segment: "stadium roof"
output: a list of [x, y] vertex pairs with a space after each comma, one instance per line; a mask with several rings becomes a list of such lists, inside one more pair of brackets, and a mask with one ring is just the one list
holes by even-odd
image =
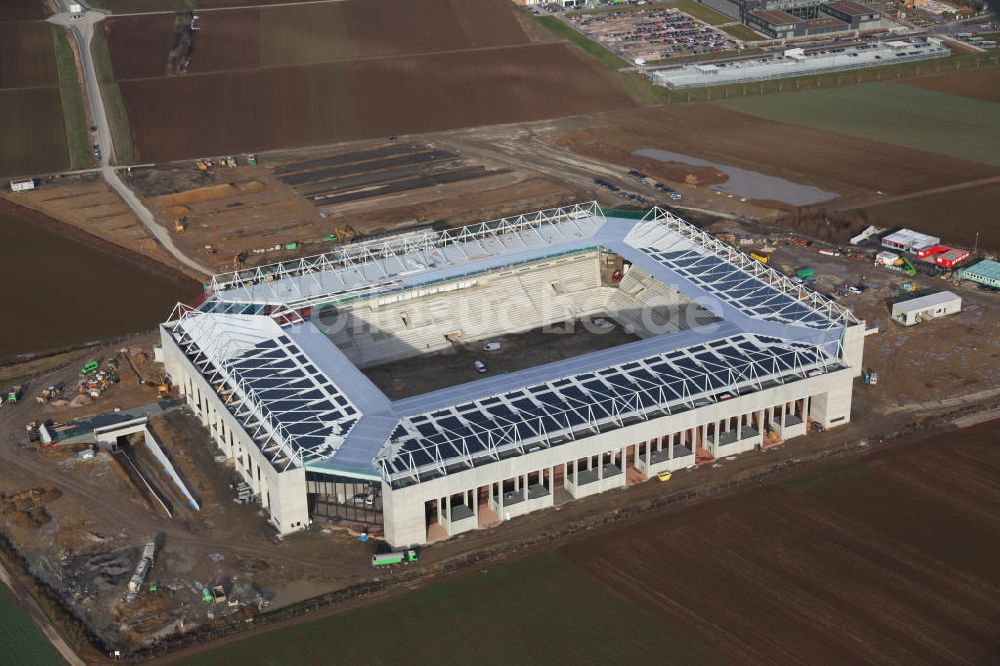
[[[166, 328], [279, 470], [299, 467], [364, 478], [407, 482], [596, 432], [838, 368], [842, 328], [859, 322], [849, 311], [659, 208], [640, 220], [608, 217], [594, 203], [525, 215], [426, 236], [422, 234], [305, 259], [215, 277], [215, 292], [198, 308], [178, 307]], [[720, 321], [392, 402], [312, 323], [297, 312], [316, 304], [389, 292], [587, 248], [615, 251], [657, 279], [721, 317]]]

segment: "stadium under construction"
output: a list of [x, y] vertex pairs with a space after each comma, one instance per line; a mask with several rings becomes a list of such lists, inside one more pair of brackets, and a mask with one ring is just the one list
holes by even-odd
[[[543, 211], [446, 231], [426, 231], [346, 246], [327, 254], [215, 276], [197, 307], [178, 306], [160, 331], [166, 369], [219, 448], [254, 491], [281, 534], [303, 529], [319, 515], [377, 526], [394, 547], [422, 544], [652, 477], [849, 422], [853, 379], [860, 371], [865, 326], [847, 310], [658, 207], [637, 220], [590, 203]], [[455, 349], [566, 322], [587, 322], [595, 340], [612, 325], [634, 334], [628, 341], [507, 373], [482, 372], [478, 379], [393, 400], [365, 372], [397, 363], [422, 363], [426, 374]]]

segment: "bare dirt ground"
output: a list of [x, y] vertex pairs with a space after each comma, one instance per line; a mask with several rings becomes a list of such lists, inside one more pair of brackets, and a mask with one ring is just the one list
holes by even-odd
[[69, 224], [88, 234], [122, 247], [184, 273], [190, 270], [176, 260], [157, 243], [119, 196], [110, 189], [105, 181], [96, 175], [83, 175], [66, 177], [46, 182], [38, 189], [28, 192], [3, 195], [18, 205], [36, 210], [61, 222]]
[[[535, 329], [524, 333], [491, 337], [490, 341], [501, 342], [501, 350], [487, 352], [483, 350], [483, 341], [472, 342], [443, 352], [421, 356], [367, 368], [363, 371], [390, 399], [394, 400], [476, 380], [482, 377], [512, 372], [615, 346], [639, 339], [637, 335], [627, 332], [616, 323], [608, 330], [596, 329], [590, 330], [577, 320], [552, 327]], [[478, 373], [473, 365], [477, 359], [487, 366], [487, 374]], [[555, 330], [565, 330], [560, 335]]]
[[603, 156], [607, 145], [618, 151], [645, 148], [658, 148], [755, 170], [834, 191], [844, 196], [881, 190], [890, 194], [909, 192], [996, 175], [995, 167], [924, 152], [756, 118], [709, 104], [693, 104], [638, 110], [606, 116], [593, 127], [557, 138], [558, 142], [588, 156]]
[[981, 71], [954, 73], [943, 76], [917, 79], [907, 83], [921, 88], [979, 99], [991, 102], [1000, 103], [1000, 70], [991, 68]]
[[[432, 223], [457, 225], [562, 204], [573, 199], [570, 188], [504, 161], [444, 151], [434, 144], [408, 143], [381, 140], [356, 142], [335, 148], [286, 151], [258, 155], [258, 167], [245, 167], [245, 155], [236, 156], [242, 166], [199, 172], [192, 161], [134, 171], [133, 182], [140, 195], [185, 252], [221, 270], [231, 269], [234, 255], [245, 252], [247, 266], [327, 251], [336, 246], [324, 238], [346, 227], [363, 236]], [[392, 166], [369, 155], [395, 149], [394, 158], [435, 154], [440, 156], [412, 165]], [[184, 219], [186, 230], [177, 233], [174, 221]], [[298, 244], [294, 251], [284, 249], [289, 242]]]
[[[153, 422], [152, 428], [203, 505], [200, 511], [192, 510], [152, 459], [136, 445], [139, 468], [171, 499], [175, 517], [169, 518], [141, 493], [117, 458], [102, 452], [92, 460], [78, 460], [74, 446], [45, 449], [22, 446], [25, 421], [47, 419], [59, 422], [157, 400], [154, 386], [138, 386], [127, 376], [98, 400], [37, 406], [30, 390], [24, 403], [1, 410], [0, 425], [5, 433], [0, 444], [4, 464], [0, 472], [0, 493], [12, 494], [37, 487], [53, 491], [31, 514], [20, 511], [0, 512], [5, 533], [31, 560], [34, 575], [65, 593], [73, 611], [84, 616], [109, 645], [133, 646], [184, 626], [194, 626], [231, 613], [242, 613], [257, 597], [283, 604], [349, 584], [368, 572], [369, 547], [354, 548], [355, 538], [317, 526], [311, 532], [276, 544], [259, 507], [233, 505], [233, 470], [215, 462], [212, 448], [204, 445], [206, 433], [194, 416], [180, 411]], [[121, 600], [143, 544], [156, 538], [161, 548], [148, 580], [161, 590], [128, 605]], [[56, 383], [74, 384], [79, 366], [86, 358], [101, 357], [97, 350], [77, 355], [72, 364], [35, 378], [30, 389]], [[199, 585], [223, 584], [231, 595], [242, 600], [239, 609], [202, 604]]]
[[613, 589], [640, 602], [658, 617], [735, 663], [986, 663], [1000, 650], [997, 593], [1000, 588], [1000, 570], [992, 554], [1000, 544], [1000, 520], [987, 507], [997, 500], [1000, 451], [993, 428], [986, 424], [964, 433], [961, 442], [942, 433], [921, 438], [906, 447], [876, 453], [846, 466], [814, 472], [794, 481], [740, 492], [730, 497], [602, 530], [558, 550]]

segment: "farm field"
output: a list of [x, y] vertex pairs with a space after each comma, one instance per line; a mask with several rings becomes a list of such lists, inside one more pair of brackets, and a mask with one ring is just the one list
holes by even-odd
[[1000, 233], [995, 222], [997, 213], [1000, 208], [1000, 182], [969, 188], [912, 198], [901, 201], [865, 208], [864, 212], [872, 224], [889, 228], [903, 226], [945, 238], [950, 242], [972, 249], [979, 231], [979, 247], [985, 249], [1000, 250]]
[[720, 106], [777, 121], [799, 124], [822, 130], [841, 133], [953, 157], [1000, 166], [1000, 134], [995, 129], [1000, 126], [1000, 104], [897, 83], [877, 83], [833, 89], [798, 92], [794, 94], [740, 98], [717, 102]]
[[[42, 21], [0, 21], [0, 177], [33, 175], [67, 169], [70, 165], [63, 111], [63, 100], [53, 41], [56, 28]], [[24, 2], [0, 9], [0, 18], [29, 15], [29, 5]]]
[[[450, 0], [416, 0], [402, 5], [398, 0], [348, 0], [344, 2], [298, 5], [291, 7], [263, 7], [201, 13], [188, 72], [193, 73], [266, 66], [297, 65], [436, 52], [518, 45], [529, 41], [504, 0], [476, 0], [472, 2], [454, 2]], [[174, 26], [174, 16], [168, 13], [110, 18], [105, 24], [116, 77], [120, 79], [164, 76]]]
[[988, 663], [1000, 648], [1000, 563], [993, 555], [1000, 546], [1000, 516], [990, 509], [1000, 498], [1000, 450], [993, 421], [963, 430], [917, 436], [906, 443], [702, 503], [656, 511], [643, 518], [588, 532], [547, 552], [469, 572], [338, 615], [291, 622], [227, 645], [191, 651], [176, 661], [185, 664], [235, 664], [264, 658], [314, 662], [332, 642], [358, 663], [390, 663], [401, 660], [464, 663], [474, 656], [492, 663], [632, 663], [643, 658], [666, 664], [855, 663]]
[[2, 22], [0, 26], [0, 89], [6, 88], [55, 85], [58, 81], [52, 43], [50, 26], [43, 22]]
[[320, 621], [301, 624], [288, 631], [275, 631], [179, 661], [190, 666], [209, 665], [320, 663], [328, 654], [333, 640], [339, 658], [358, 663], [568, 663], [593, 664], [653, 662], [697, 665], [719, 663], [712, 655], [691, 645], [684, 636], [645, 614], [637, 604], [616, 595], [557, 554], [549, 553], [435, 584], [424, 589]]
[[943, 76], [919, 79], [908, 82], [908, 85], [949, 94], [969, 97], [1000, 104], [1000, 68], [991, 68], [978, 71], [954, 73]]
[[[182, 11], [196, 9], [210, 9], [259, 5], [285, 4], [288, 0], [93, 0], [89, 4], [94, 7], [106, 9], [115, 13], [164, 12]], [[295, 0], [302, 3], [312, 2], [320, 0]]]
[[0, 21], [21, 21], [28, 20], [43, 19], [50, 15], [51, 11], [48, 9], [44, 0], [4, 0], [0, 5]]
[[685, 634], [714, 647], [733, 663], [984, 663], [1000, 649], [1000, 563], [992, 555], [1000, 545], [1000, 519], [989, 508], [1000, 496], [996, 475], [1000, 462], [994, 424], [982, 424], [961, 437], [939, 434], [891, 452], [872, 455], [863, 461], [817, 470], [784, 485], [680, 511], [670, 520], [652, 519], [599, 533], [561, 552], [600, 580], [642, 601], [655, 616], [684, 628]]
[[63, 170], [69, 167], [69, 159], [59, 91], [57, 87], [44, 88], [0, 89], [0, 176], [11, 176], [28, 175]]
[[[791, 123], [779, 122], [758, 116], [740, 113], [731, 108], [713, 104], [692, 104], [628, 111], [604, 118], [590, 128], [556, 134], [550, 141], [579, 153], [629, 166], [631, 151], [646, 148], [658, 148], [761, 172], [837, 192], [845, 196], [879, 190], [891, 194], [903, 194], [1000, 175], [1000, 169], [989, 165]], [[784, 96], [790, 99], [802, 93]]]
[[165, 161], [206, 154], [261, 150], [428, 131], [574, 115], [630, 106], [632, 101], [615, 87], [608, 74], [597, 65], [561, 44], [542, 44], [502, 49], [447, 53], [299, 67], [237, 70], [227, 73], [125, 81], [120, 83], [135, 139], [136, 161]]
[[64, 662], [39, 629], [27, 616], [4, 585], [0, 582], [0, 626], [4, 627], [0, 635], [0, 664], [29, 664], [33, 666], [61, 666]]

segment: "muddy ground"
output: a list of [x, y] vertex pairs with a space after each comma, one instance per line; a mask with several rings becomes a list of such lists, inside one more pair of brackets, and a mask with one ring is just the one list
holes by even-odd
[[[628, 332], [615, 322], [610, 329], [598, 329], [588, 321], [587, 327], [577, 320], [516, 334], [490, 337], [489, 342], [498, 342], [503, 346], [497, 351], [484, 351], [483, 347], [485, 340], [467, 343], [439, 353], [421, 356], [367, 368], [363, 371], [391, 400], [395, 400], [499, 374], [504, 374], [639, 340], [639, 336]], [[482, 361], [486, 367], [486, 373], [479, 373], [474, 366], [476, 360]]]
[[150, 330], [167, 317], [176, 302], [196, 297], [200, 285], [186, 276], [129, 251], [29, 210], [22, 209], [0, 199], [0, 259], [11, 287], [7, 297], [7, 307], [28, 325], [9, 325], [0, 330], [0, 360], [31, 352], [82, 344], [131, 332]]
[[903, 447], [866, 456], [857, 461], [803, 475], [797, 479], [745, 491], [715, 501], [667, 512], [594, 533], [559, 551], [618, 592], [638, 601], [660, 620], [731, 663], [988, 663], [1000, 648], [997, 593], [1000, 588], [1000, 569], [993, 554], [1000, 545], [1000, 519], [989, 507], [1000, 498], [995, 475], [1000, 466], [1000, 447], [993, 422], [963, 431], [960, 441], [953, 433], [934, 433]]

